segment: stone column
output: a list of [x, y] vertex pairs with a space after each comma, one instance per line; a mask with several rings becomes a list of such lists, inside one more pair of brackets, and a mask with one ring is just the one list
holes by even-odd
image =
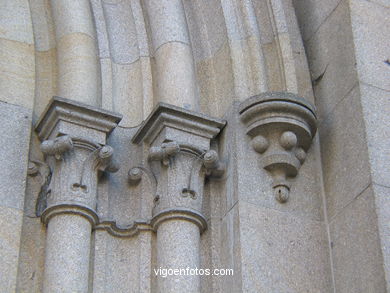
[[114, 172], [118, 169], [112, 159], [113, 149], [106, 144], [107, 135], [114, 129], [121, 118], [119, 115], [61, 98], [54, 97], [50, 104], [37, 125], [36, 130], [40, 139], [42, 140], [41, 149], [51, 170], [51, 179], [44, 198], [43, 211], [41, 215], [42, 222], [47, 225], [47, 233], [43, 292], [88, 292], [88, 285], [91, 232], [98, 219], [96, 211], [97, 184], [99, 171], [109, 171]]
[[100, 65], [98, 57], [98, 51], [95, 26], [90, 1], [86, 0], [51, 0], [50, 3], [55, 28], [56, 44], [56, 49], [58, 72], [57, 94], [62, 97], [69, 98], [92, 105], [97, 106], [101, 105], [101, 86]]
[[155, 65], [155, 80], [156, 78], [155, 94], [161, 102], [165, 102], [189, 109], [195, 110], [199, 110], [199, 103], [197, 93], [195, 68], [185, 12], [183, 5], [182, 0], [146, 0], [144, 3], [149, 20]]
[[[157, 268], [191, 270], [199, 269], [200, 263], [199, 247], [200, 243], [200, 233], [206, 229], [206, 221], [202, 211], [204, 179], [206, 175], [221, 172], [222, 166], [215, 151], [210, 150], [210, 142], [220, 131], [224, 126], [226, 122], [177, 107], [164, 104], [159, 104], [134, 136], [133, 143], [139, 143], [143, 142], [150, 147], [149, 154], [149, 160], [151, 167], [155, 170], [158, 183], [153, 211], [152, 225], [157, 234]], [[193, 275], [169, 276], [165, 278], [158, 276], [158, 292], [170, 293], [181, 292], [200, 292], [200, 276]]]

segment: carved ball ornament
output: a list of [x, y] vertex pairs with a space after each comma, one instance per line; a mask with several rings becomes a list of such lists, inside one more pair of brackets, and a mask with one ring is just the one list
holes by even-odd
[[260, 156], [259, 162], [260, 166], [269, 172], [273, 179], [273, 186], [275, 198], [282, 203], [288, 201], [291, 186], [290, 179], [296, 177], [302, 164], [303, 164], [317, 129], [316, 120], [315, 107], [302, 98], [290, 93], [282, 92], [268, 92], [250, 98], [241, 104], [239, 110], [241, 121], [246, 125], [246, 133], [251, 139], [251, 146]]

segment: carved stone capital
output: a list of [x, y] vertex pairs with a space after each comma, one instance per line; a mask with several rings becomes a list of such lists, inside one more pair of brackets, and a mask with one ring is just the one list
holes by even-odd
[[[224, 170], [224, 164], [220, 162], [217, 152], [210, 149], [210, 143], [218, 134], [225, 125], [225, 121], [209, 117], [202, 114], [166, 104], [160, 103], [143, 123], [133, 138], [132, 142], [138, 144], [143, 142], [150, 147], [148, 161], [154, 171], [157, 182], [152, 224], [157, 227], [162, 221], [171, 218], [186, 219], [195, 223], [203, 230], [205, 221], [200, 219], [202, 211], [204, 180], [205, 176], [220, 176]], [[134, 178], [133, 182], [138, 179], [138, 173], [133, 170], [130, 178]]]
[[251, 139], [251, 144], [254, 150], [260, 154], [260, 166], [269, 172], [273, 179], [273, 186], [276, 199], [282, 203], [288, 200], [291, 184], [288, 179], [296, 177], [301, 166], [303, 164], [317, 129], [316, 120], [315, 107], [305, 100], [293, 94], [284, 92], [269, 92], [252, 97], [242, 103], [239, 109], [241, 120], [247, 128], [247, 134]]
[[51, 180], [46, 188], [45, 209], [42, 213], [42, 221], [46, 222], [54, 215], [67, 213], [83, 215], [94, 225], [98, 222], [95, 211], [96, 207], [96, 196], [98, 173], [103, 171], [114, 172], [118, 170], [118, 165], [113, 158], [114, 149], [106, 144], [107, 137], [120, 121], [120, 115], [62, 98], [54, 97], [36, 127], [39, 138], [42, 140], [41, 149], [51, 170]]

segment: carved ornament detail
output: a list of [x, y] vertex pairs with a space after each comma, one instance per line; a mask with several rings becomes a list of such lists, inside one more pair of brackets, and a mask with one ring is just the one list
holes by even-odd
[[302, 98], [290, 93], [282, 92], [271, 92], [252, 97], [241, 104], [239, 111], [241, 120], [245, 125], [247, 130], [246, 133], [251, 139], [251, 146], [260, 155], [259, 160], [260, 167], [268, 171], [273, 179], [273, 186], [275, 198], [282, 203], [288, 201], [291, 185], [290, 178], [296, 177], [301, 166], [304, 162], [312, 141], [317, 129], [315, 107]]
[[[160, 103], [143, 123], [131, 141], [137, 144], [143, 143], [149, 150], [148, 161], [150, 168], [148, 168], [157, 182], [151, 224], [156, 231], [159, 224], [168, 219], [184, 219], [198, 225], [202, 232], [206, 227], [206, 222], [202, 213], [202, 209], [204, 182], [206, 176], [219, 177], [224, 173], [225, 164], [221, 162], [216, 151], [210, 149], [210, 142], [224, 128], [226, 122], [192, 111], [163, 103]], [[140, 170], [132, 168], [129, 173], [129, 179], [133, 182], [140, 182]]]
[[121, 116], [115, 113], [99, 109], [64, 98], [54, 97], [51, 101], [46, 110], [37, 124], [36, 130], [41, 141], [41, 151], [45, 156], [45, 160], [50, 169], [50, 178], [41, 189], [41, 193], [45, 191], [45, 196], [39, 196], [44, 198], [45, 203], [39, 205], [45, 207], [38, 210], [42, 220], [45, 224], [52, 217], [58, 214], [76, 214], [81, 215], [88, 219], [94, 227], [99, 221], [96, 213], [97, 187], [99, 171], [116, 172], [119, 168], [113, 157], [114, 149], [106, 144], [107, 137], [120, 121]]

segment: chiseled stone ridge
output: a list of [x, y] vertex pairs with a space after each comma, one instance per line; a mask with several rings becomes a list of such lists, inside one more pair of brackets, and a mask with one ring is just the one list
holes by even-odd
[[254, 150], [261, 155], [259, 161], [259, 165], [270, 173], [273, 179], [273, 187], [276, 199], [282, 203], [288, 200], [291, 184], [288, 179], [296, 177], [301, 166], [305, 162], [306, 155], [317, 129], [316, 116], [315, 107], [304, 99], [290, 93], [284, 92], [268, 92], [250, 98], [242, 103], [239, 110], [241, 121], [247, 126], [247, 133], [251, 138], [251, 144]]
[[[206, 220], [202, 212], [204, 182], [205, 176], [219, 176], [223, 171], [224, 165], [219, 159], [216, 151], [210, 149], [210, 141], [216, 137], [225, 125], [224, 121], [208, 117], [204, 115], [171, 105], [160, 103], [142, 125], [133, 138], [134, 143], [144, 142], [150, 147], [149, 151], [148, 160], [157, 180], [151, 224], [153, 228], [157, 233], [157, 267], [180, 268], [198, 268], [200, 264], [200, 233], [206, 229]], [[200, 276], [177, 276], [170, 278], [158, 278], [157, 283], [158, 292], [200, 292]], [[130, 176], [134, 181], [138, 178], [137, 174], [131, 169]]]
[[117, 125], [121, 119], [120, 115], [88, 106], [80, 103], [58, 97], [54, 97], [36, 126], [36, 130], [40, 139], [42, 140], [41, 149], [45, 155], [47, 164], [50, 170], [50, 181], [46, 187], [44, 184], [46, 194], [41, 195], [42, 220], [47, 226], [44, 279], [43, 284], [43, 292], [88, 292], [91, 242], [91, 231], [99, 221], [96, 212], [98, 171], [107, 171], [114, 172], [119, 169], [113, 159], [113, 149], [106, 144], [107, 136]]

